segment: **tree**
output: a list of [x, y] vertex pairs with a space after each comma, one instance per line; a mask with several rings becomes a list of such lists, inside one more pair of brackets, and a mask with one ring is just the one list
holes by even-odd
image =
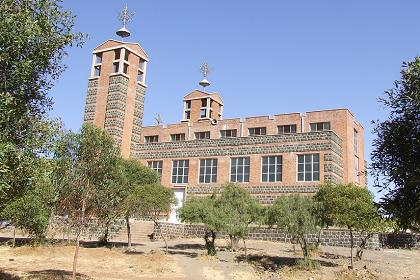
[[249, 232], [249, 225], [258, 220], [261, 212], [261, 207], [257, 200], [251, 196], [247, 190], [237, 184], [231, 183], [226, 183], [222, 188], [222, 192], [219, 201], [219, 206], [224, 212], [226, 216], [225, 219], [224, 231], [229, 235], [231, 242], [231, 246], [233, 250], [237, 250], [239, 238], [244, 241], [245, 257], [246, 259], [247, 257], [245, 240]]
[[[143, 191], [139, 189], [146, 185], [159, 183], [159, 176], [155, 171], [141, 164], [138, 160], [130, 159], [121, 159], [120, 163], [123, 173], [124, 182], [120, 182], [124, 189], [122, 202], [119, 209], [126, 221], [127, 229], [128, 248], [131, 249], [131, 235], [130, 218], [141, 213], [141, 208], [143, 203], [142, 199]], [[157, 206], [161, 206], [164, 201], [160, 202], [158, 202]]]
[[205, 233], [204, 235], [205, 245], [208, 255], [212, 256], [216, 255], [216, 246], [215, 248], [216, 233], [220, 231], [224, 228], [225, 222], [225, 214], [222, 208], [218, 206], [218, 202], [215, 194], [211, 195], [213, 196], [200, 198], [194, 197], [187, 201], [182, 208], [179, 209], [179, 216], [182, 222], [197, 224], [203, 224]]
[[374, 131], [378, 136], [373, 142], [372, 161], [371, 167], [373, 174], [376, 178], [375, 185], [386, 193], [380, 203], [387, 213], [396, 219], [401, 229], [409, 229], [420, 230], [420, 57], [416, 56], [415, 60], [402, 63], [401, 80], [394, 81], [394, 88], [386, 91], [385, 96], [379, 99], [381, 103], [390, 109], [389, 119], [381, 122], [377, 121]]
[[359, 232], [368, 230], [372, 225], [372, 220], [377, 218], [378, 212], [376, 207], [373, 202], [373, 196], [365, 187], [361, 187], [350, 184], [346, 185], [343, 184], [322, 186], [315, 196], [315, 200], [320, 203], [325, 216], [336, 224], [341, 226], [345, 226], [349, 229], [351, 246], [350, 247], [351, 264], [350, 268], [353, 268], [354, 231], [359, 231]]
[[275, 225], [292, 236], [292, 238], [298, 242], [302, 250], [305, 264], [310, 264], [310, 253], [311, 247], [307, 239], [307, 235], [316, 232], [318, 227], [318, 221], [315, 215], [315, 205], [313, 200], [309, 197], [298, 195], [292, 195], [290, 196], [280, 196], [267, 211], [269, 225]]
[[76, 245], [73, 264], [73, 280], [76, 276], [76, 269], [81, 235], [87, 219], [95, 216], [99, 209], [98, 198], [112, 179], [117, 163], [119, 156], [119, 150], [115, 146], [113, 139], [105, 131], [90, 124], [84, 124], [80, 133], [68, 133], [58, 142], [55, 157], [57, 161], [57, 165], [54, 176], [58, 194], [58, 210], [60, 214], [67, 215], [72, 223], [76, 230]]
[[173, 192], [170, 188], [163, 186], [160, 184], [155, 183], [155, 184], [142, 185], [136, 188], [133, 196], [138, 198], [140, 209], [141, 214], [150, 218], [154, 222], [154, 226], [158, 229], [164, 242], [165, 242], [166, 252], [168, 252], [168, 245], [166, 239], [158, 222], [159, 219], [162, 218], [162, 214], [169, 213], [172, 204], [176, 204], [177, 202]]
[[[38, 188], [44, 188], [43, 184], [49, 184], [45, 177], [48, 172], [44, 172], [50, 165], [45, 161], [56, 132], [57, 122], [49, 121], [46, 114], [52, 104], [48, 92], [65, 68], [62, 60], [66, 54], [66, 48], [73, 45], [80, 45], [83, 40], [81, 34], [73, 32], [74, 18], [69, 12], [63, 10], [58, 1], [41, 0], [37, 1], [29, 0], [2, 0], [0, 4], [0, 151], [0, 220], [11, 219], [16, 226], [25, 228], [34, 233], [42, 232], [41, 228], [45, 228], [44, 218], [40, 218], [48, 209], [39, 206], [50, 203], [34, 195], [43, 192]], [[28, 203], [32, 204], [31, 213], [35, 219], [27, 219], [30, 215], [23, 215], [30, 205]]]

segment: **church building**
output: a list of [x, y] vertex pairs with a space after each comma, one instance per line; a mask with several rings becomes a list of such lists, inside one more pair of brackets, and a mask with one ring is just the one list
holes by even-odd
[[[158, 172], [163, 185], [173, 189], [179, 202], [178, 207], [190, 196], [210, 195], [215, 191], [220, 191], [221, 186], [227, 182], [237, 183], [244, 187], [263, 204], [270, 204], [280, 195], [296, 193], [305, 194], [314, 194], [320, 185], [326, 182], [349, 183], [366, 186], [366, 163], [364, 157], [364, 129], [349, 110], [344, 108], [297, 113], [283, 113], [267, 116], [247, 116], [230, 119], [224, 119], [224, 108], [223, 95], [215, 92], [207, 92], [206, 88], [210, 83], [205, 79], [199, 83], [203, 89], [196, 89], [179, 98], [183, 105], [183, 111], [179, 112], [181, 119], [179, 123], [142, 126], [146, 82], [147, 66], [149, 60], [147, 54], [139, 44], [110, 39], [101, 44], [93, 50], [92, 63], [88, 85], [84, 120], [107, 130], [121, 147], [121, 156], [134, 158]], [[124, 26], [116, 33], [123, 38], [128, 37], [130, 32]], [[203, 74], [206, 79], [207, 65], [203, 64]], [[176, 216], [174, 210], [169, 220], [176, 221]], [[234, 105], [227, 104], [227, 110], [234, 110]]]

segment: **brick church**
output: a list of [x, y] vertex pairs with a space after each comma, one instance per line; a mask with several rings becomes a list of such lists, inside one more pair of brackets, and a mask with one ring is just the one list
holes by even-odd
[[[104, 129], [115, 139], [121, 149], [121, 156], [135, 158], [160, 174], [162, 184], [173, 189], [179, 202], [178, 208], [189, 195], [208, 195], [219, 189], [221, 185], [227, 182], [239, 183], [264, 204], [270, 204], [280, 195], [294, 193], [311, 194], [317, 191], [317, 186], [326, 182], [354, 183], [362, 186], [366, 185], [366, 163], [364, 159], [364, 129], [348, 109], [319, 110], [303, 113], [287, 113], [268, 116], [252, 116], [229, 119], [223, 118], [224, 104], [221, 94], [197, 89], [179, 98], [183, 105], [180, 123], [143, 126], [142, 121], [146, 88], [147, 65], [149, 61], [147, 54], [139, 44], [110, 39], [101, 44], [93, 50], [92, 63], [88, 85], [84, 120]], [[128, 37], [129, 33], [124, 27], [116, 33], [122, 37]], [[176, 221], [176, 216], [174, 210], [169, 220]], [[206, 79], [199, 83], [204, 86], [210, 85]], [[235, 110], [227, 104], [229, 110]]]

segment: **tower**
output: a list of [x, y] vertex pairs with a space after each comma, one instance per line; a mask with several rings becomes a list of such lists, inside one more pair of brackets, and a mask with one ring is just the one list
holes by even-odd
[[140, 143], [140, 136], [144, 107], [144, 99], [146, 88], [146, 73], [148, 57], [142, 47], [137, 43], [124, 42], [124, 38], [129, 37], [131, 33], [126, 29], [126, 25], [133, 15], [125, 6], [124, 10], [120, 14], [120, 19], [123, 23], [123, 27], [117, 31], [117, 35], [121, 37], [121, 40], [110, 39], [97, 46], [93, 51], [91, 70], [88, 80], [88, 86], [85, 109], [84, 120], [106, 130], [114, 139], [121, 149], [121, 156], [125, 158], [130, 157], [131, 148], [132, 144]]

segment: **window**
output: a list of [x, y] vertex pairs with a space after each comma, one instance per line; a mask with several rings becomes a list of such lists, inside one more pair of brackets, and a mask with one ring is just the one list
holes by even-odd
[[330, 127], [330, 122], [319, 122], [317, 123], [310, 123], [310, 126], [311, 132], [316, 132], [330, 130], [331, 126]]
[[144, 77], [143, 73], [144, 72], [138, 71], [137, 79], [137, 81], [142, 82], [143, 82], [143, 75]]
[[118, 73], [119, 71], [119, 62], [114, 62], [113, 65], [113, 73]]
[[222, 130], [220, 131], [221, 135], [221, 138], [232, 138], [237, 137], [237, 131], [236, 129], [232, 129], [230, 130]]
[[94, 69], [94, 75], [95, 77], [99, 77], [101, 73], [101, 66], [95, 66]]
[[251, 136], [266, 135], [266, 127], [256, 127], [252, 128], [249, 128], [249, 135]]
[[123, 72], [124, 74], [128, 74], [129, 65], [125, 63], [123, 65]]
[[207, 109], [203, 108], [205, 109], [200, 109], [200, 116], [201, 118], [205, 118], [207, 115]]
[[102, 53], [97, 53], [96, 56], [96, 64], [98, 64], [102, 63]]
[[217, 159], [200, 159], [200, 166], [199, 179], [199, 183], [216, 183], [217, 177]]
[[203, 132], [196, 132], [195, 135], [195, 139], [199, 140], [204, 139], [210, 139], [210, 131], [207, 131]]
[[307, 154], [303, 155], [298, 155], [298, 171], [297, 173], [298, 177], [298, 181], [319, 181], [320, 175], [320, 167], [319, 154]]
[[175, 184], [184, 184], [188, 183], [189, 160], [174, 160], [172, 163], [172, 183]]
[[189, 120], [190, 118], [191, 104], [191, 100], [187, 100], [186, 102], [185, 100], [184, 107], [185, 105], [184, 118], [185, 120]]
[[203, 98], [202, 100], [201, 98], [201, 107], [207, 107], [207, 98]]
[[262, 182], [275, 182], [282, 181], [282, 156], [264, 156], [266, 157], [262, 157]]
[[126, 61], [130, 60], [129, 59], [130, 52], [127, 50], [125, 50], [124, 60]]
[[151, 136], [145, 136], [144, 139], [145, 141], [143, 142], [148, 143], [157, 143], [158, 141], [158, 135], [153, 135]]
[[139, 65], [139, 69], [144, 70], [145, 60], [144, 60], [140, 58]]
[[160, 177], [162, 176], [162, 169], [163, 161], [149, 161], [148, 163], [148, 167], [157, 172]]
[[119, 60], [120, 58], [121, 49], [118, 49], [114, 51], [115, 55], [115, 56], [114, 60]]
[[358, 143], [357, 139], [358, 137], [358, 133], [356, 129], [354, 129], [354, 153], [356, 154], [358, 151]]
[[296, 124], [292, 124], [290, 125], [282, 125], [278, 126], [278, 134], [291, 133], [296, 133], [297, 129], [297, 125]]
[[185, 134], [183, 133], [179, 133], [181, 134], [171, 134], [171, 141], [184, 141], [185, 139]]
[[359, 159], [355, 154], [354, 158], [355, 170], [355, 179], [357, 183], [361, 182], [359, 181], [360, 177], [359, 170]]
[[249, 182], [250, 164], [250, 158], [248, 157], [241, 157], [239, 158], [231, 158], [231, 176], [230, 181], [233, 182]]

